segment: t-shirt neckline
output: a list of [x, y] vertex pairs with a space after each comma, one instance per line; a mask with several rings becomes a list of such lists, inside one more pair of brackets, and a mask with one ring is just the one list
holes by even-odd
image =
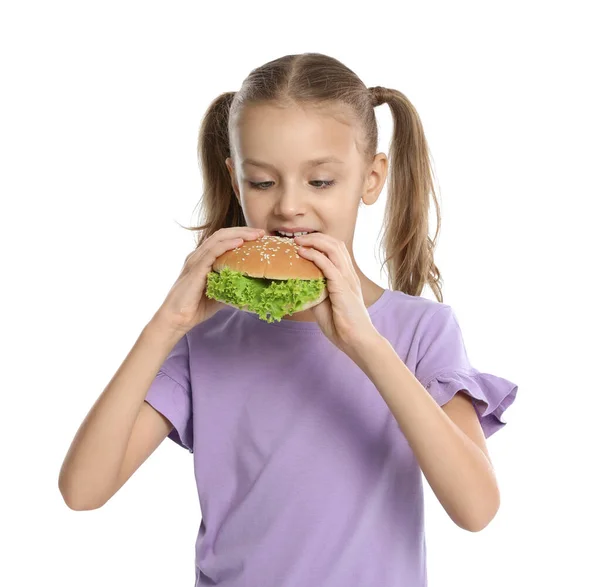
[[[275, 321], [270, 323], [259, 318], [257, 314], [244, 311], [242, 312], [253, 320], [269, 328], [279, 328], [293, 330], [316, 331], [320, 331], [320, 328], [317, 322], [307, 321], [296, 321], [283, 319], [279, 322]], [[392, 296], [392, 290], [386, 288], [377, 300], [367, 308], [368, 314], [372, 317], [385, 306]]]

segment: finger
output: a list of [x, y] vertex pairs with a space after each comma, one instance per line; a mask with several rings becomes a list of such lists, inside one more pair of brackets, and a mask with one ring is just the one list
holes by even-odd
[[320, 233], [314, 233], [293, 238], [294, 241], [303, 246], [315, 247], [322, 252], [326, 253], [329, 258], [338, 268], [341, 272], [345, 262], [343, 258], [342, 252], [339, 246], [340, 242], [327, 235]]
[[214, 243], [235, 238], [242, 238], [245, 240], [251, 240], [263, 235], [265, 231], [262, 229], [247, 227], [228, 227], [219, 229], [209, 236], [199, 248], [202, 248], [205, 244], [209, 247], [213, 246]]
[[328, 281], [327, 288], [330, 292], [340, 291], [343, 286], [344, 277], [342, 275], [340, 271], [330, 259], [323, 252], [311, 247], [302, 247], [302, 246], [297, 249], [299, 255], [308, 259], [315, 263], [321, 270]]
[[201, 248], [194, 252], [194, 254], [187, 262], [190, 270], [198, 271], [203, 274], [211, 270], [214, 263], [217, 258], [229, 250], [232, 250], [244, 244], [244, 237], [236, 237], [218, 241], [213, 244], [206, 241]]
[[217, 236], [215, 243], [208, 246], [208, 238], [207, 245], [205, 252], [199, 254], [199, 262], [205, 269], [208, 265], [211, 268], [217, 258], [224, 253], [241, 245], [246, 241], [255, 240], [265, 234], [264, 229], [246, 227], [232, 227], [219, 229], [211, 236]]
[[[249, 227], [230, 227], [220, 229], [216, 231], [210, 236], [186, 258], [186, 263], [196, 264], [205, 255], [206, 251], [212, 249], [217, 243], [230, 241], [233, 239], [241, 240], [240, 244], [247, 240], [254, 240], [264, 235], [264, 229], [253, 228]], [[230, 249], [225, 249], [224, 252]]]
[[207, 240], [212, 239], [217, 241], [240, 237], [249, 240], [265, 233], [264, 229], [262, 229], [244, 226], [245, 227], [232, 227], [222, 228], [214, 232]]
[[313, 246], [325, 253], [350, 284], [360, 288], [360, 281], [357, 276], [348, 250], [343, 242], [328, 235], [320, 233], [312, 233], [312, 234], [296, 237], [295, 240], [298, 240], [298, 244], [302, 245]]

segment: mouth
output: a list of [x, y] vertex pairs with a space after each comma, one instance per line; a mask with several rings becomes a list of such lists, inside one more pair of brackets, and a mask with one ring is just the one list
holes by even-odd
[[317, 232], [319, 231], [315, 231], [311, 230], [312, 231], [293, 232], [295, 233], [276, 231], [269, 231], [268, 235], [272, 236], [276, 236], [284, 238], [294, 238], [294, 237], [312, 233], [313, 232]]

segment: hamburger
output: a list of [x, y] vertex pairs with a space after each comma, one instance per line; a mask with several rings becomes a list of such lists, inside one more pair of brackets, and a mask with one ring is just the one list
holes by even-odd
[[216, 259], [207, 277], [206, 296], [247, 312], [258, 314], [259, 318], [267, 322], [280, 321], [282, 317], [311, 308], [326, 299], [328, 295], [325, 278], [318, 266], [311, 261], [300, 256], [297, 252], [298, 247], [293, 238], [265, 235], [260, 238], [245, 242], [237, 248], [227, 251]]

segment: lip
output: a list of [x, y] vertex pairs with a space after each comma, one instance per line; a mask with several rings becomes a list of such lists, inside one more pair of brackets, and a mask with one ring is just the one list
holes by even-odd
[[305, 227], [293, 227], [289, 228], [283, 227], [276, 227], [272, 230], [272, 234], [275, 235], [278, 231], [281, 232], [293, 233], [302, 232], [317, 232], [316, 230], [311, 228]]

